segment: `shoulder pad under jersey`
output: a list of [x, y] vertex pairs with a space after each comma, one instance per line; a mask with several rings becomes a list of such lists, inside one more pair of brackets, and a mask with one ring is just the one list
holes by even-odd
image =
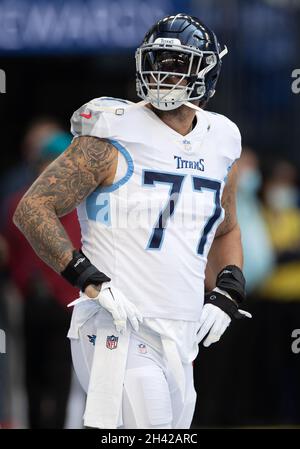
[[109, 126], [108, 119], [110, 114], [122, 115], [124, 111], [124, 108], [133, 103], [125, 100], [109, 97], [101, 97], [92, 100], [82, 106], [74, 112], [71, 118], [71, 132], [76, 137], [86, 135], [105, 138], [105, 137], [109, 137]]

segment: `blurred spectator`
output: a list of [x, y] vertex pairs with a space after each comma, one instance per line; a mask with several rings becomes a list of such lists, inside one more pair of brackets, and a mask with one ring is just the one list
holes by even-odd
[[[8, 264], [11, 278], [20, 291], [24, 300], [24, 324], [26, 387], [28, 398], [30, 428], [63, 428], [70, 386], [71, 374], [71, 365], [69, 345], [66, 336], [70, 321], [69, 310], [65, 305], [78, 295], [78, 291], [67, 283], [37, 256], [27, 241], [12, 222], [12, 217], [18, 203], [28, 187], [23, 186], [22, 190], [9, 196], [8, 201], [9, 212], [5, 231], [5, 235], [9, 245], [9, 259]], [[53, 135], [43, 144], [39, 153], [34, 156], [36, 161], [37, 175], [68, 146], [71, 140], [71, 135], [59, 132]], [[75, 247], [80, 247], [80, 231], [76, 213], [75, 211], [60, 219]]]
[[24, 137], [21, 147], [21, 162], [5, 174], [0, 183], [0, 226], [4, 223], [7, 212], [8, 202], [7, 198], [12, 194], [19, 191], [32, 183], [36, 176], [37, 169], [36, 164], [43, 143], [54, 133], [61, 131], [61, 127], [54, 119], [46, 118], [39, 118], [31, 123]]
[[[268, 417], [269, 422], [285, 424], [300, 424], [300, 386], [299, 382], [300, 374], [300, 357], [293, 353], [291, 347], [293, 330], [299, 328], [300, 304], [300, 213], [298, 207], [298, 176], [296, 167], [287, 161], [279, 161], [272, 166], [270, 172], [266, 175], [263, 189], [264, 213], [270, 237], [275, 251], [276, 265], [273, 271], [265, 281], [259, 293], [262, 300], [259, 310], [257, 331], [257, 342], [260, 346], [256, 361], [257, 365], [253, 362], [257, 388], [253, 396], [259, 416]], [[267, 381], [262, 382], [259, 372], [264, 374]]]
[[300, 275], [300, 211], [298, 207], [299, 193], [297, 185], [297, 168], [287, 161], [279, 161], [275, 166], [266, 180], [263, 192], [263, 197], [265, 205], [265, 216], [270, 236], [276, 252], [277, 266], [273, 273], [269, 278], [265, 284], [262, 292], [264, 297], [281, 300], [300, 301], [300, 285], [299, 281]]
[[247, 289], [248, 293], [252, 292], [270, 273], [273, 268], [274, 260], [274, 254], [262, 210], [261, 204], [258, 198], [257, 194], [262, 182], [262, 177], [259, 168], [258, 158], [251, 148], [244, 148], [240, 159], [238, 163], [239, 172], [238, 187], [237, 204], [238, 218], [241, 229], [243, 249], [244, 251], [244, 271], [247, 282]]

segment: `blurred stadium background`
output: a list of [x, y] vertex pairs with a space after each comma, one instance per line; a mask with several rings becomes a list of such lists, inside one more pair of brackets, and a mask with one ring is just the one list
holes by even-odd
[[[70, 317], [66, 305], [75, 292], [39, 261], [11, 222], [11, 216], [19, 198], [45, 165], [63, 151], [70, 141], [69, 120], [74, 110], [90, 99], [101, 96], [125, 97], [135, 101], [135, 71], [134, 50], [139, 45], [146, 30], [161, 16], [182, 12], [197, 16], [215, 30], [221, 42], [229, 47], [229, 55], [225, 58], [216, 96], [209, 105], [209, 109], [226, 115], [238, 124], [243, 136], [244, 154], [240, 162], [238, 205], [245, 255], [245, 270], [248, 283], [248, 308], [253, 314], [253, 321], [241, 324], [236, 322], [220, 343], [209, 349], [201, 349], [195, 365], [195, 378], [198, 400], [193, 424], [194, 428], [213, 427], [300, 426], [300, 347], [295, 338], [300, 336], [300, 214], [299, 179], [300, 157], [300, 95], [292, 92], [292, 72], [300, 67], [300, 0], [0, 0], [0, 68], [6, 73], [6, 93], [0, 93], [1, 147], [0, 186], [0, 328], [6, 332], [6, 353], [0, 353], [0, 428], [39, 428], [80, 427], [84, 396], [72, 374], [68, 343], [65, 337]], [[64, 217], [64, 223], [75, 244], [80, 239], [75, 215]]]

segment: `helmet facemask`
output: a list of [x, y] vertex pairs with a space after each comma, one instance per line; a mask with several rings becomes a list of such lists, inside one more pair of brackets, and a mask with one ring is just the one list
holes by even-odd
[[[165, 40], [161, 38], [151, 44], [145, 44], [138, 48], [136, 52], [137, 86], [137, 92], [140, 97], [149, 102], [156, 108], [162, 110], [172, 110], [191, 101], [200, 100], [205, 96], [206, 92], [205, 75], [215, 67], [218, 62], [218, 56], [215, 52], [209, 51], [202, 51], [189, 46], [181, 45], [179, 39], [172, 39], [173, 44], [161, 42]], [[214, 92], [209, 95], [212, 96]]]

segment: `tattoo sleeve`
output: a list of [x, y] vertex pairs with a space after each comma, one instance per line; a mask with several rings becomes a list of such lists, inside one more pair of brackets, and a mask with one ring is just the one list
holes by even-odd
[[117, 160], [117, 150], [106, 140], [88, 136], [80, 136], [73, 141], [66, 151], [51, 164], [45, 170], [33, 184], [21, 200], [15, 212], [13, 220], [16, 225], [25, 236], [37, 254], [41, 258], [57, 272], [62, 272], [72, 258], [73, 245], [59, 219], [62, 216], [70, 212], [84, 200], [95, 188], [113, 178], [115, 172]]

